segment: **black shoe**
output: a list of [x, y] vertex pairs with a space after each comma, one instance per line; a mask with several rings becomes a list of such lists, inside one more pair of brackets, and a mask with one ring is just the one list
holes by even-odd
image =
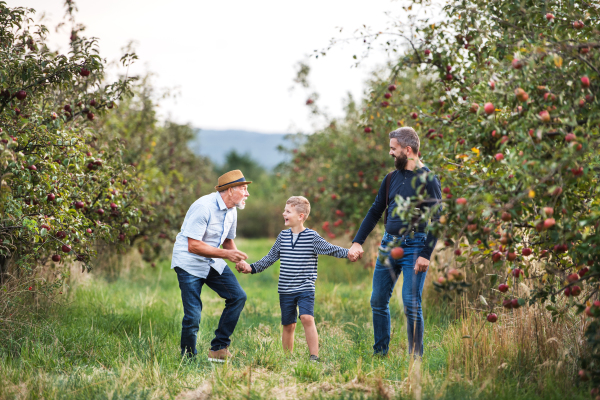
[[318, 356], [314, 355], [310, 355], [309, 361], [312, 362], [320, 362], [320, 360]]

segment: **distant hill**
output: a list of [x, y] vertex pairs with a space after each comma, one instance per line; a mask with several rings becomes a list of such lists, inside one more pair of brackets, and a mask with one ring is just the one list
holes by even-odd
[[251, 157], [268, 170], [272, 170], [275, 166], [281, 162], [286, 161], [286, 154], [278, 151], [277, 148], [280, 144], [286, 147], [293, 147], [292, 141], [285, 140], [285, 134], [266, 134], [254, 132], [238, 130], [202, 130], [198, 129], [196, 138], [189, 143], [189, 146], [194, 153], [207, 157], [216, 164], [220, 165], [224, 163], [226, 154], [235, 149], [240, 154], [249, 153]]

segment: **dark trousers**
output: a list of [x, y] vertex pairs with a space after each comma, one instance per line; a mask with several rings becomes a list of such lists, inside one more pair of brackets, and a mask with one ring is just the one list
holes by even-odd
[[246, 294], [227, 265], [222, 274], [211, 268], [207, 278], [199, 278], [188, 273], [179, 267], [175, 268], [178, 278], [184, 311], [184, 316], [182, 321], [181, 348], [182, 354], [193, 355], [197, 354], [196, 344], [200, 321], [202, 308], [201, 293], [203, 285], [206, 284], [221, 297], [225, 299], [225, 307], [220, 318], [218, 326], [215, 332], [215, 337], [211, 342], [211, 350], [216, 351], [228, 347], [231, 341], [230, 337], [234, 331], [247, 298]]

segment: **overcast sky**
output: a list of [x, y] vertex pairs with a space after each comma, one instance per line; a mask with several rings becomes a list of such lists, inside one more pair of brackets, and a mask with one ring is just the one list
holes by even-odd
[[[155, 87], [177, 89], [179, 98], [160, 103], [163, 116], [204, 129], [242, 129], [268, 133], [311, 132], [311, 121], [306, 105], [307, 94], [299, 87], [291, 91], [297, 63], [315, 50], [325, 48], [332, 37], [350, 37], [353, 30], [363, 25], [383, 29], [389, 20], [384, 11], [400, 15], [400, 2], [388, 0], [307, 0], [303, 1], [247, 0], [212, 1], [204, 0], [75, 0], [78, 7], [77, 20], [87, 26], [84, 36], [99, 37], [101, 55], [111, 61], [119, 58], [125, 45], [133, 39], [139, 59], [129, 72], [133, 75], [151, 71], [156, 74]], [[348, 92], [359, 98], [364, 90], [364, 81], [373, 67], [384, 62], [387, 56], [380, 53], [358, 68], [353, 68], [352, 55], [362, 53], [361, 43], [341, 46], [323, 58], [310, 59], [312, 82], [321, 96], [319, 103], [334, 115], [342, 115], [342, 103]], [[37, 10], [36, 17], [46, 14], [45, 24], [53, 31], [49, 41], [66, 52], [70, 27], [55, 33], [54, 28], [64, 15], [64, 0], [8, 0], [8, 5], [30, 7]], [[344, 33], [339, 34], [339, 27], [344, 27]]]

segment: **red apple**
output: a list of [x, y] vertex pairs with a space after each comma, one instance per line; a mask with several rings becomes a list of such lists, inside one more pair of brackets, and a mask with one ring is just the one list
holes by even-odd
[[104, 210], [101, 208], [100, 208], [96, 210], [96, 213], [100, 215], [104, 214]]
[[91, 228], [87, 228], [86, 231], [89, 235], [90, 234], [93, 232]]
[[479, 109], [479, 105], [476, 103], [472, 103], [469, 110], [472, 113], [477, 113], [478, 109]]
[[520, 303], [519, 305], [518, 299], [512, 299], [511, 301], [512, 307], [513, 309], [517, 309], [520, 308]]
[[496, 322], [498, 318], [496, 314], [494, 313], [489, 313], [487, 317], [487, 321], [491, 323], [495, 323]]
[[47, 195], [47, 199], [50, 203], [50, 201], [54, 201], [55, 197], [56, 196], [52, 193], [51, 193]]
[[390, 99], [392, 97], [392, 93], [388, 92], [387, 91], [384, 95], [384, 96], [386, 99]]
[[576, 285], [571, 288], [571, 296], [573, 296], [575, 297], [580, 295], [581, 293], [581, 288], [578, 286]]
[[522, 251], [522, 255], [524, 256], [528, 256], [532, 254], [532, 250], [529, 248], [523, 248]]
[[489, 84], [491, 90], [495, 90], [495, 81], [491, 80], [490, 79]]
[[593, 317], [594, 316], [591, 310], [591, 307], [589, 306], [585, 308], [585, 312], [589, 317]]
[[567, 142], [571, 142], [576, 139], [576, 136], [572, 133], [568, 133], [565, 137], [565, 141]]
[[572, 283], [579, 280], [580, 278], [578, 274], [574, 273], [569, 275], [568, 274], [567, 280], [571, 283]]
[[467, 200], [464, 198], [458, 198], [456, 201], [457, 204], [463, 206], [467, 204]]
[[20, 90], [16, 92], [15, 95], [16, 98], [21, 101], [25, 99], [27, 95], [27, 94], [24, 90]]
[[414, 111], [411, 115], [411, 118], [416, 120], [418, 118], [418, 114], [415, 112]]
[[484, 109], [485, 113], [489, 115], [493, 114], [495, 112], [495, 108], [493, 104], [491, 102], [487, 102], [486, 104], [485, 102]]
[[503, 293], [507, 292], [509, 290], [509, 286], [506, 284], [501, 284], [498, 286], [498, 290]]
[[451, 191], [449, 187], [445, 187], [442, 191], [444, 192], [442, 193], [449, 194], [451, 193]]
[[574, 21], [573, 23], [573, 27], [576, 29], [580, 29], [584, 27], [584, 25], [583, 21], [579, 20], [578, 21]]
[[517, 278], [522, 275], [524, 275], [524, 271], [519, 268], [516, 268], [512, 270], [512, 275], [516, 278]]
[[62, 249], [63, 252], [68, 253], [71, 251], [71, 247], [65, 244], [63, 244], [61, 249]]
[[59, 239], [63, 239], [67, 237], [67, 232], [63, 231], [60, 231], [56, 233], [56, 237]]
[[502, 258], [502, 253], [498, 251], [494, 251], [492, 254], [492, 259], [494, 263], [497, 262], [499, 262]]
[[564, 294], [567, 298], [568, 297], [571, 295], [571, 289], [572, 288], [568, 287], [564, 289]]
[[541, 121], [545, 123], [547, 123], [551, 121], [551, 118], [549, 112], [545, 110], [539, 112], [539, 116]]
[[455, 255], [459, 256], [461, 255], [461, 251], [460, 249], [456, 249], [454, 252]]
[[446, 73], [445, 79], [449, 81], [453, 79], [453, 75], [449, 73], [447, 75]]
[[553, 209], [552, 207], [543, 207], [543, 211], [545, 215], [549, 216], [553, 215], [554, 210]]
[[512, 301], [509, 299], [505, 299], [503, 302], [503, 307], [508, 308], [506, 309], [511, 309], [512, 307]]
[[446, 277], [440, 276], [437, 280], [439, 284], [440, 284], [444, 285], [447, 281]]
[[29, 165], [27, 168], [32, 171], [36, 171], [37, 169], [38, 168], [34, 165]]
[[61, 260], [61, 256], [57, 254], [56, 254], [52, 256], [52, 261], [55, 262], [59, 262]]
[[110, 206], [112, 210], [113, 208], [113, 210], [117, 208], [118, 207], [115, 203], [111, 203]]
[[429, 49], [425, 49], [424, 52], [425, 55], [428, 56], [431, 54], [431, 50]]
[[306, 105], [310, 105], [314, 103], [314, 100], [309, 98], [309, 99], [306, 100]]
[[495, 160], [498, 161], [500, 161], [504, 159], [504, 157], [502, 153], [497, 153], [495, 156]]
[[583, 76], [581, 79], [582, 85], [585, 88], [589, 88], [590, 86], [590, 80], [587, 76]]
[[393, 84], [388, 86], [388, 91], [392, 92], [396, 90], [397, 88], [397, 86]]
[[384, 101], [380, 103], [381, 107], [385, 107], [384, 108], [389, 106], [390, 104], [389, 102], [385, 101]]
[[589, 268], [588, 267], [584, 267], [582, 268], [578, 271], [578, 275], [581, 277], [582, 277], [588, 273], [589, 272]]
[[522, 68], [523, 65], [521, 61], [520, 60], [515, 58], [515, 59], [512, 60], [512, 66], [513, 68], [518, 70]]
[[517, 98], [520, 102], [524, 102], [528, 100], [528, 95], [522, 88], [518, 88], [514, 92]]
[[551, 21], [555, 18], [553, 14], [551, 13], [547, 13], [546, 15], [546, 19], [549, 21]]
[[513, 261], [517, 258], [517, 254], [514, 252], [508, 252], [507, 255], [507, 260], [509, 261]]
[[83, 68], [80, 70], [80, 74], [82, 77], [86, 77], [90, 75], [90, 71], [85, 68]]
[[510, 221], [512, 220], [512, 216], [511, 214], [507, 212], [503, 212], [501, 215], [501, 219], [506, 222]]
[[403, 257], [404, 255], [404, 249], [401, 247], [395, 247], [391, 252], [391, 257], [394, 259], [399, 259]]

